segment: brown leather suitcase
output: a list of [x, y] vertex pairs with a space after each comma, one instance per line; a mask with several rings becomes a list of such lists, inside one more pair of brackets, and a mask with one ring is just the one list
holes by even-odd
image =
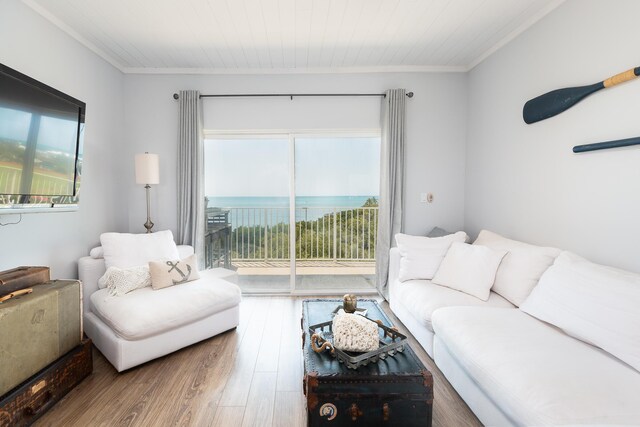
[[81, 286], [79, 281], [70, 281], [57, 280], [34, 286], [32, 293], [16, 297], [0, 303], [0, 395], [4, 394], [26, 379], [33, 375], [75, 347], [80, 343], [82, 335], [81, 316]]
[[28, 379], [8, 393], [0, 397], [0, 427], [11, 426], [29, 426], [85, 378], [92, 373], [93, 368], [92, 359], [92, 348], [91, 341], [87, 339], [67, 353]]
[[27, 288], [47, 282], [50, 280], [50, 271], [49, 267], [31, 266], [22, 266], [16, 268], [0, 272], [0, 297], [6, 295], [15, 291]]

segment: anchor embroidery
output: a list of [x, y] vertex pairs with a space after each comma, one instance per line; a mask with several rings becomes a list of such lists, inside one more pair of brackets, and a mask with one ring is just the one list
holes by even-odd
[[175, 281], [177, 280], [172, 279], [173, 283], [176, 284], [183, 283], [189, 281], [189, 280], [192, 270], [191, 266], [187, 264], [187, 274], [185, 275], [183, 271], [178, 267], [179, 262], [177, 262], [167, 261], [166, 264], [172, 267], [170, 268], [168, 272], [171, 273], [174, 269], [179, 273], [182, 278], [182, 280]]

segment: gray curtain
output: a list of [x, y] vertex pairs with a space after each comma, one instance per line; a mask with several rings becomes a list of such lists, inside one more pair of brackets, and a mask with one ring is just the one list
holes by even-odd
[[388, 300], [388, 285], [389, 251], [393, 244], [395, 234], [403, 231], [403, 200], [405, 157], [405, 106], [406, 100], [405, 89], [386, 90], [386, 95], [383, 101], [382, 115], [381, 119], [382, 124], [380, 183], [379, 220], [378, 226], [376, 250], [376, 267], [377, 289], [384, 298]]
[[184, 90], [179, 92], [179, 126], [177, 182], [178, 220], [178, 229], [177, 238], [178, 244], [192, 245], [198, 255], [200, 266], [203, 262], [204, 250], [204, 156], [201, 110], [201, 103], [198, 90]]

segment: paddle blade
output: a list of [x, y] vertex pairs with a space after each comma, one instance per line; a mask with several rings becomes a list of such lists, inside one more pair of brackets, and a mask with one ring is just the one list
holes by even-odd
[[586, 86], [560, 89], [552, 91], [537, 97], [526, 102], [523, 109], [523, 119], [528, 125], [554, 116], [570, 108], [591, 94], [599, 90], [604, 88], [603, 82], [600, 82], [595, 84]]

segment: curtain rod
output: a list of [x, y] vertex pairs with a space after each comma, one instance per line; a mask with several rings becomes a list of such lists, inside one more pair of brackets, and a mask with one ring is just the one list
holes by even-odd
[[[201, 98], [220, 98], [243, 97], [289, 97], [291, 100], [294, 97], [386, 97], [386, 93], [348, 93], [340, 94], [336, 93], [324, 94], [311, 94], [300, 93], [296, 94], [208, 94], [198, 96]], [[407, 92], [406, 96], [411, 99], [415, 94], [412, 92]], [[179, 94], [175, 93], [172, 95], [175, 100], [179, 99]]]

